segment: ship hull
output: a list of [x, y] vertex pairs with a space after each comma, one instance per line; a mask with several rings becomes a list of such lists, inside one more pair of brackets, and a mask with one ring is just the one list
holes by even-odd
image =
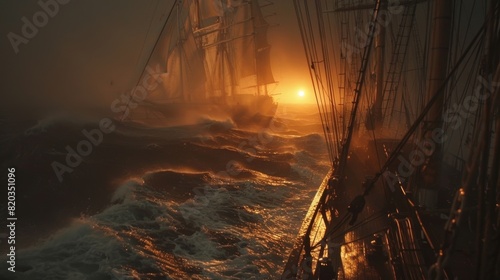
[[277, 105], [270, 96], [264, 95], [263, 96], [235, 95], [227, 105], [227, 109], [230, 114], [232, 120], [240, 127], [256, 126], [261, 127], [268, 127], [275, 114], [277, 109]]

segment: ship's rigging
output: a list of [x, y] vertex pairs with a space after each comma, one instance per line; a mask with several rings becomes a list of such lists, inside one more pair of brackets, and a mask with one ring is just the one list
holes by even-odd
[[[136, 113], [153, 114], [152, 118], [157, 119], [171, 115], [176, 118], [182, 118], [187, 112], [212, 115], [216, 113], [225, 112], [239, 125], [249, 121], [265, 125], [274, 114], [277, 105], [273, 100], [268, 86], [276, 83], [271, 68], [270, 45], [267, 39], [269, 25], [262, 10], [273, 3], [267, 0], [262, 6], [259, 1], [227, 0], [210, 1], [192, 0], [176, 1], [171, 7], [162, 29], [147, 61], [144, 69], [158, 69], [157, 73], [143, 70], [139, 80], [155, 79], [161, 85], [148, 91], [141, 103], [141, 110], [135, 110]], [[133, 120], [138, 116], [129, 116]]]
[[[180, 90], [165, 88], [165, 94], [193, 95], [198, 89], [185, 88], [196, 79], [203, 88], [198, 90], [203, 92], [200, 96], [182, 97], [189, 99], [201, 98], [206, 99], [215, 96], [225, 96], [234, 94], [243, 79], [252, 75], [255, 91], [259, 93], [269, 84], [275, 83], [270, 66], [270, 60], [269, 56], [270, 46], [267, 40], [267, 30], [269, 25], [262, 15], [258, 1], [203, 1], [190, 0], [186, 1], [177, 1], [175, 5], [176, 20], [168, 23], [162, 35], [167, 40], [163, 41], [163, 46], [157, 49], [157, 55], [161, 57], [160, 61], [166, 62], [166, 73], [182, 75], [189, 75], [189, 79], [183, 82], [188, 77], [168, 79], [167, 85], [177, 81], [181, 81]], [[182, 67], [188, 68], [183, 71]], [[200, 73], [195, 72], [198, 68]]]
[[[477, 228], [472, 234], [476, 238], [474, 254], [475, 279], [495, 279], [500, 273], [495, 267], [499, 260], [498, 223], [499, 212], [497, 194], [500, 183], [498, 179], [499, 161], [499, 147], [498, 89], [499, 1], [490, 1], [482, 26], [471, 27], [472, 10], [466, 30], [475, 29], [472, 37], [457, 32], [463, 25], [463, 1], [392, 1], [378, 0], [375, 4], [359, 1], [353, 6], [346, 1], [301, 1], [295, 0], [294, 4], [313, 83], [332, 168], [320, 187], [307, 214], [282, 275], [282, 279], [332, 279], [333, 275], [347, 279], [356, 278], [345, 270], [347, 259], [340, 259], [348, 245], [366, 241], [370, 233], [383, 233], [390, 265], [379, 263], [377, 269], [380, 276], [401, 279], [444, 278], [453, 277], [457, 268], [451, 265], [458, 231], [467, 227], [463, 224], [464, 216]], [[428, 223], [443, 189], [447, 189], [448, 194], [456, 192], [455, 200], [443, 214], [450, 214], [445, 229], [445, 238], [436, 240], [434, 230], [428, 231]], [[352, 162], [359, 158], [359, 148], [372, 145], [372, 167], [360, 191], [353, 170]], [[449, 139], [457, 133], [475, 135], [466, 168], [449, 159], [464, 158], [465, 154], [460, 142], [458, 152], [450, 152], [458, 143]], [[377, 211], [363, 214], [375, 189], [383, 189], [384, 199]], [[401, 170], [401, 157], [413, 147], [417, 147], [410, 151], [410, 163]], [[432, 30], [425, 40], [431, 47], [421, 46], [421, 29]], [[455, 175], [466, 172], [461, 184], [447, 172], [451, 166]], [[446, 108], [457, 101], [469, 111], [465, 112]], [[472, 201], [477, 202], [478, 216], [471, 215]], [[423, 106], [423, 84], [426, 74], [427, 97]], [[364, 278], [369, 278], [376, 274], [367, 265]], [[453, 37], [456, 42], [463, 41], [454, 49], [448, 50]], [[464, 76], [472, 77], [477, 72], [479, 76], [476, 82], [463, 79]], [[418, 18], [425, 15], [433, 20], [428, 24]], [[383, 222], [373, 222], [388, 214], [390, 218]], [[357, 141], [357, 152], [352, 149], [353, 138]], [[372, 48], [375, 52], [375, 60], [369, 56]], [[454, 94], [463, 88], [462, 96]], [[370, 68], [374, 70], [371, 75], [366, 75]], [[388, 60], [386, 51], [392, 52]], [[397, 32], [392, 29], [399, 24]], [[415, 45], [409, 44], [412, 37]], [[352, 201], [346, 205], [345, 199]], [[387, 69], [386, 60], [390, 61]]]

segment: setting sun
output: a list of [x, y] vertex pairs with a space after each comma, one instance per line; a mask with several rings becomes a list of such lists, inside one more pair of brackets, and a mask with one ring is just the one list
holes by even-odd
[[281, 93], [276, 95], [278, 103], [288, 103], [286, 104], [296, 103], [301, 104], [312, 103], [316, 104], [315, 96], [313, 90], [310, 86], [304, 85], [305, 81], [301, 83], [293, 84], [281, 87], [280, 89]]

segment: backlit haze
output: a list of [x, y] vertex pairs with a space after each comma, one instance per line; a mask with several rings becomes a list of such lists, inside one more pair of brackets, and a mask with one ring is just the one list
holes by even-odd
[[[0, 89], [3, 100], [3, 111], [27, 112], [32, 111], [50, 112], [81, 107], [103, 106], [107, 107], [116, 96], [131, 90], [137, 81], [139, 75], [160, 30], [165, 16], [174, 1], [130, 0], [120, 0], [106, 1], [90, 0], [88, 1], [70, 1], [66, 4], [60, 4], [58, 12], [25, 43], [19, 44], [17, 54], [8, 37], [9, 32], [22, 36], [23, 16], [31, 21], [36, 13], [42, 10], [37, 1], [4, 1], [0, 2], [1, 34], [0, 50], [2, 74], [0, 78]], [[274, 76], [278, 84], [269, 86], [269, 91], [278, 103], [314, 103], [315, 99], [310, 84], [310, 78], [292, 5], [286, 1], [276, 1], [274, 9], [276, 15], [267, 18], [270, 23], [269, 41], [272, 46], [271, 59]]]
[[[149, 64], [155, 72], [143, 75], [140, 88], [136, 86], [158, 37], [165, 39], [159, 45], [168, 47], [170, 42], [178, 43], [173, 26], [167, 26], [164, 36], [158, 36], [175, 0], [27, 0], [23, 1], [0, 1], [0, 91], [2, 95], [0, 119], [0, 153], [6, 182], [7, 168], [16, 178], [15, 196], [9, 185], [9, 200], [15, 198], [15, 212], [9, 204], [9, 216], [15, 216], [15, 231], [9, 226], [9, 243], [15, 235], [15, 247], [1, 252], [0, 262], [4, 263], [0, 279], [253, 279], [276, 279], [314, 192], [329, 168], [319, 115], [310, 86], [310, 77], [291, 1], [282, 0], [263, 11], [270, 26], [268, 32], [271, 68], [266, 54], [266, 79], [267, 91], [278, 104], [277, 108], [270, 98], [255, 98], [248, 91], [225, 103], [219, 101], [200, 105], [197, 101], [209, 100], [203, 91], [206, 77], [227, 77], [227, 69], [220, 75], [195, 75], [203, 64], [181, 64], [173, 54], [169, 60], [154, 52]], [[136, 89], [174, 101], [141, 106], [129, 101]], [[228, 92], [222, 78], [221, 88], [210, 97], [219, 97]], [[238, 79], [237, 90], [254, 90]], [[0, 243], [6, 244], [7, 234], [0, 230]], [[6, 263], [16, 270], [16, 276], [4, 267]], [[266, 110], [252, 112], [256, 103]], [[248, 77], [256, 80], [256, 66]], [[168, 93], [179, 94], [170, 99]], [[170, 24], [176, 20], [174, 11]]]

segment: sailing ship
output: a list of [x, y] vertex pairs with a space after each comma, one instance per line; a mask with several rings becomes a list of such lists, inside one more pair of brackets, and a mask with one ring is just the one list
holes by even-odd
[[255, 125], [262, 126], [267, 125], [276, 112], [277, 105], [269, 91], [269, 86], [276, 84], [271, 68], [270, 53], [271, 47], [267, 39], [269, 25], [263, 13], [263, 8], [271, 6], [272, 1], [261, 5], [259, 1], [227, 0], [208, 1], [194, 0], [177, 0], [171, 8], [166, 19], [165, 24], [149, 58], [145, 70], [141, 76], [141, 80], [151, 78], [157, 79], [160, 85], [149, 91], [146, 98], [141, 102], [141, 110], [135, 110], [135, 115], [131, 115], [131, 120], [146, 116], [152, 119], [174, 119], [191, 118], [206, 115], [210, 117], [224, 116], [229, 117], [239, 126]]
[[500, 279], [499, 201], [500, 139], [499, 97], [500, 73], [498, 48], [500, 44], [500, 1], [422, 1], [418, 0], [398, 1], [307, 1], [293, 0], [315, 91], [332, 168], [323, 181], [307, 213], [283, 270], [282, 279]]

